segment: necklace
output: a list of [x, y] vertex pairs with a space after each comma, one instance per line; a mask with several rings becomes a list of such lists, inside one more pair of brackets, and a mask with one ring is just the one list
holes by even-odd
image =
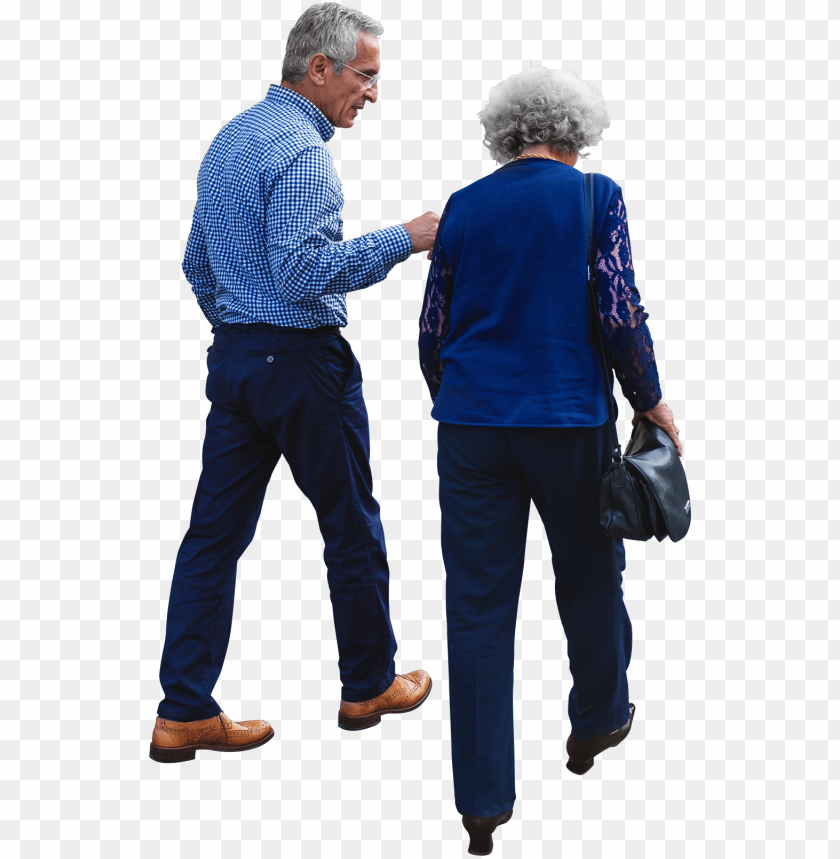
[[522, 158], [541, 158], [549, 160], [553, 160], [557, 161], [558, 159], [553, 158], [550, 156], [534, 154], [524, 154], [516, 157], [514, 160], [518, 160]]

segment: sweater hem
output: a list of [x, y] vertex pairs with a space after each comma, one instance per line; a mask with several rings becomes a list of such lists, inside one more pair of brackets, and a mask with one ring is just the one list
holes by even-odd
[[[444, 417], [436, 417], [433, 413], [431, 417], [441, 423], [445, 423], [468, 426], [486, 426], [510, 428], [594, 428], [602, 426], [609, 420], [609, 417], [594, 423], [588, 422], [566, 423], [568, 422], [540, 423], [505, 423], [486, 421], [473, 421], [455, 420]], [[594, 420], [591, 418], [584, 419], [588, 421]], [[572, 420], [584, 420], [580, 419], [572, 418]]]

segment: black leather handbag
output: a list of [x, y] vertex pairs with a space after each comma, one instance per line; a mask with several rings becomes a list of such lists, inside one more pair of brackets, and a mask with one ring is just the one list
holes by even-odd
[[623, 455], [617, 438], [616, 421], [604, 335], [599, 318], [595, 277], [595, 251], [592, 172], [584, 175], [585, 204], [587, 227], [587, 246], [589, 315], [589, 340], [598, 343], [611, 430], [611, 463], [601, 482], [600, 495], [600, 521], [608, 537], [646, 541], [655, 536], [660, 543], [667, 535], [674, 543], [686, 537], [691, 521], [691, 504], [685, 471], [674, 444], [666, 431], [643, 417], [636, 423]]

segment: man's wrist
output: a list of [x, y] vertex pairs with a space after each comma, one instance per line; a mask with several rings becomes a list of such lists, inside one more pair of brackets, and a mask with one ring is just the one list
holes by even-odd
[[394, 225], [369, 233], [362, 237], [368, 240], [369, 247], [373, 246], [376, 250], [376, 256], [377, 264], [368, 285], [379, 282], [387, 277], [388, 273], [394, 266], [408, 258], [411, 254], [412, 244], [410, 236], [406, 230], [400, 225]]
[[411, 235], [403, 223], [398, 225], [396, 225], [400, 230], [404, 238], [404, 245], [403, 252], [399, 261], [402, 262], [409, 258], [413, 252], [413, 246], [414, 244]]

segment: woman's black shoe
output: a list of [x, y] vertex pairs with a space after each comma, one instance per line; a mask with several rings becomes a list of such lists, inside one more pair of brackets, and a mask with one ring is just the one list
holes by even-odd
[[492, 832], [499, 826], [509, 821], [512, 816], [512, 810], [492, 817], [472, 817], [462, 814], [462, 822], [470, 837], [469, 854], [480, 856], [490, 855], [493, 850]]
[[614, 731], [586, 740], [577, 739], [572, 733], [569, 737], [567, 743], [567, 751], [569, 755], [569, 759], [566, 765], [567, 769], [578, 775], [582, 775], [594, 766], [594, 757], [609, 748], [619, 745], [630, 732], [635, 712], [635, 705], [630, 703], [630, 717], [626, 724]]

